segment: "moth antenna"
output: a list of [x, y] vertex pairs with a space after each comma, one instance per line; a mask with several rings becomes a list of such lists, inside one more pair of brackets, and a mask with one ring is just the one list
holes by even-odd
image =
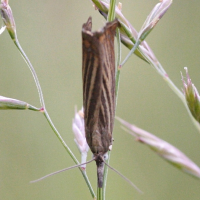
[[105, 164], [106, 165], [112, 170], [115, 172], [125, 180], [133, 187], [140, 193], [143, 194], [143, 192], [134, 184], [132, 183], [134, 182], [132, 182], [126, 177], [117, 170], [112, 167], [104, 161], [103, 161]]
[[76, 165], [66, 168], [53, 172], [42, 177], [38, 179], [31, 181], [29, 182], [32, 183], [38, 182], [44, 179], [59, 173], [72, 169], [78, 167], [82, 166], [84, 164], [88, 164], [92, 162], [92, 160], [93, 162], [95, 158], [93, 158], [93, 159], [84, 163], [83, 163]]

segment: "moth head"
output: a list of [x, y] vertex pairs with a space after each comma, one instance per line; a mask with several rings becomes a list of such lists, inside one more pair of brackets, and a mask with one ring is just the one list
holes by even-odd
[[97, 161], [102, 162], [106, 161], [108, 158], [108, 152], [107, 152], [103, 154], [101, 153], [97, 154], [93, 154], [93, 159]]

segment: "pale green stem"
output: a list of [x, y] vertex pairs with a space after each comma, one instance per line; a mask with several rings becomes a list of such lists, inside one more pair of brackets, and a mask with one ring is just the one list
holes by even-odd
[[[116, 108], [117, 106], [118, 92], [119, 88], [120, 76], [121, 67], [119, 65], [121, 61], [121, 48], [120, 31], [118, 27], [116, 31], [117, 45], [117, 50], [118, 50], [117, 54], [116, 71], [116, 89], [115, 93], [116, 97]], [[105, 165], [104, 172], [104, 176], [103, 193], [103, 200], [105, 200], [106, 187], [108, 171], [108, 167], [109, 166]], [[109, 164], [111, 153], [111, 151], [109, 151], [108, 154], [107, 164]]]
[[181, 100], [183, 103], [193, 123], [200, 133], [200, 124], [196, 120], [191, 113], [189, 109], [184, 95], [175, 85], [171, 80], [169, 77], [163, 77], [165, 81], [166, 81], [169, 86]]
[[42, 91], [39, 81], [37, 77], [37, 75], [31, 63], [23, 50], [17, 38], [14, 41], [14, 43], [18, 49], [20, 53], [25, 61], [31, 72], [35, 82], [38, 92], [41, 106], [45, 109], [45, 105]]
[[139, 40], [137, 40], [133, 47], [128, 54], [124, 60], [121, 64], [121, 67], [124, 65], [133, 54], [140, 44], [142, 42]]
[[[121, 67], [119, 65], [121, 61], [121, 48], [120, 31], [118, 27], [116, 30], [117, 46], [117, 50], [118, 50], [117, 54], [116, 71], [116, 88], [115, 92], [116, 98], [116, 107], [117, 105], [118, 92], [119, 88], [120, 76]], [[108, 171], [108, 167], [109, 166], [105, 165], [104, 170], [104, 175], [103, 192], [103, 200], [105, 200], [106, 188], [107, 179]], [[107, 164], [109, 164], [111, 153], [111, 151], [109, 151], [108, 154], [108, 159], [106, 160]]]
[[[20, 52], [22, 56], [29, 68], [31, 72], [34, 79], [35, 83], [37, 87], [38, 92], [41, 106], [42, 106], [42, 111], [49, 124], [59, 140], [65, 149], [76, 164], [80, 164], [73, 153], [72, 152], [65, 142], [56, 128], [51, 120], [49, 115], [45, 107], [45, 104], [41, 87], [36, 73], [32, 65], [22, 48], [18, 40], [16, 39], [15, 38], [14, 42]], [[95, 198], [95, 194], [90, 183], [88, 178], [86, 172], [81, 169], [81, 167], [79, 167], [79, 169], [81, 172], [87, 184], [91, 194], [93, 198]]]
[[102, 200], [103, 198], [102, 191], [104, 190], [102, 188], [98, 188], [97, 193], [97, 200]]
[[110, 8], [108, 14], [107, 21], [110, 22], [114, 20], [115, 18], [115, 12], [116, 0], [111, 0], [110, 3]]
[[120, 67], [121, 57], [121, 46], [120, 31], [118, 27], [116, 31], [117, 45], [117, 51], [118, 49], [117, 57], [117, 61], [116, 68], [117, 66], [116, 73], [116, 107], [117, 105], [118, 91], [119, 87], [120, 77], [121, 65]]
[[[102, 190], [103, 188], [102, 195], [102, 200], [103, 200], [107, 199], [105, 198], [106, 190], [107, 181], [108, 171], [108, 166], [106, 165], [104, 165], [104, 179], [103, 186]], [[111, 151], [108, 151], [108, 158], [105, 162], [108, 164], [109, 164], [111, 153]]]
[[199, 132], [200, 132], [200, 125], [193, 116], [190, 111], [187, 104], [184, 94], [180, 91], [169, 77], [162, 66], [159, 62], [156, 63], [151, 60], [150, 58], [143, 54], [143, 56], [145, 56], [148, 61], [153, 67], [163, 78], [169, 86], [180, 99], [183, 103], [193, 123]]
[[[181, 100], [186, 108], [187, 111], [193, 123], [200, 133], [200, 126], [198, 122], [196, 120], [192, 115], [188, 107], [187, 103], [183, 94], [176, 86], [168, 76], [166, 72], [162, 66], [159, 62], [156, 63], [150, 58], [146, 55], [142, 53], [144, 57], [153, 67], [163, 78], [167, 83], [169, 86], [174, 92]], [[134, 52], [140, 44], [139, 39], [134, 45], [133, 47], [125, 59], [122, 63], [121, 65], [122, 67], [125, 63]]]
[[[102, 188], [98, 188], [97, 186], [97, 200], [105, 200], [106, 186], [107, 181], [108, 169], [107, 165], [105, 165], [104, 168], [103, 186]], [[113, 21], [115, 18], [115, 12], [116, 0], [110, 0], [110, 4], [107, 20], [109, 22]], [[107, 162], [109, 163], [110, 157], [110, 152], [108, 152], [108, 158]], [[118, 79], [119, 81], [119, 78]]]
[[[57, 130], [50, 118], [47, 111], [48, 110], [44, 111], [44, 115], [46, 118], [49, 124], [59, 140], [62, 144], [65, 149], [73, 160], [77, 165], [80, 164], [79, 161], [78, 161], [73, 153], [67, 145]], [[92, 196], [94, 198], [96, 197], [91, 185], [86, 173], [80, 166], [79, 169], [83, 176], [89, 189]]]

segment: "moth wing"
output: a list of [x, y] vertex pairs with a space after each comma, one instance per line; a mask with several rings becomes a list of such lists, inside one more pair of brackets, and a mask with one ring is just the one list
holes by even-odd
[[92, 23], [90, 17], [87, 22], [83, 26], [82, 34], [83, 42], [83, 65], [82, 69], [83, 83], [83, 95], [84, 113], [86, 137], [88, 144], [93, 153], [103, 152], [107, 152], [112, 140], [112, 134], [114, 118], [115, 108], [115, 67], [114, 44], [114, 40], [115, 30], [119, 22], [115, 21], [107, 24], [101, 31], [92, 33], [91, 31]]
[[101, 44], [102, 51], [103, 53], [102, 58], [103, 56], [102, 77], [102, 82], [103, 80], [102, 86], [101, 103], [101, 107], [99, 116], [100, 118], [100, 122], [102, 125], [102, 127], [106, 127], [105, 128], [109, 134], [112, 134], [114, 121], [115, 109], [115, 103], [116, 105], [115, 96], [115, 62], [114, 45], [114, 41], [115, 31], [118, 25], [118, 21], [116, 20], [114, 21], [106, 24], [106, 25], [103, 30], [104, 34], [103, 37], [104, 41], [102, 46]]
[[83, 101], [84, 111], [85, 127], [90, 128], [90, 132], [92, 132], [95, 127], [97, 126], [98, 122], [99, 110], [101, 102], [101, 94], [102, 76], [102, 72], [101, 65], [102, 67], [101, 51], [100, 44], [98, 38], [94, 37], [94, 35], [91, 31], [92, 22], [90, 17], [87, 22], [83, 25], [82, 34], [82, 43], [83, 53], [82, 68], [83, 90]]

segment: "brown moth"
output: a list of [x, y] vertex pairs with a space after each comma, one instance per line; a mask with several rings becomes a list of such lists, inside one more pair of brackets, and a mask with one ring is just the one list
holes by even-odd
[[97, 165], [98, 187], [101, 188], [103, 184], [103, 180], [104, 162], [103, 156], [108, 152], [109, 148], [112, 144], [112, 134], [114, 122], [115, 106], [115, 66], [114, 43], [114, 38], [116, 29], [118, 25], [118, 21], [116, 20], [112, 22], [107, 23], [100, 31], [94, 32], [91, 31], [92, 27], [92, 20], [90, 16], [88, 20], [83, 26], [82, 29], [82, 47], [83, 51], [82, 64], [83, 93], [83, 99], [84, 115], [85, 127], [86, 139], [89, 146], [94, 156]]

